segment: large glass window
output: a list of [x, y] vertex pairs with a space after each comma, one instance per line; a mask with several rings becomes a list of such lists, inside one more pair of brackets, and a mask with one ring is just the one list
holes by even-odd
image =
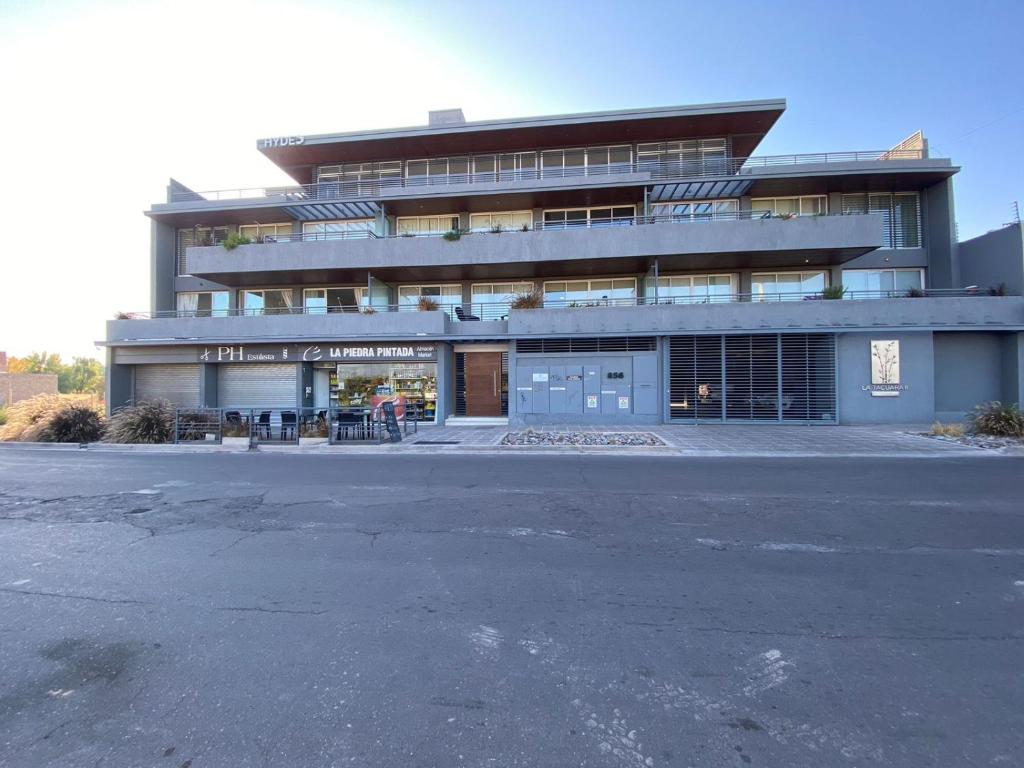
[[436, 417], [437, 391], [437, 363], [395, 362], [393, 363], [337, 364], [337, 372], [330, 379], [330, 393], [331, 405], [350, 408], [357, 407], [376, 409], [384, 402], [390, 401], [395, 403], [397, 416], [401, 417], [403, 409], [408, 409], [408, 417], [426, 421], [434, 421]]
[[738, 200], [693, 200], [695, 201], [661, 203], [650, 205], [651, 215], [657, 219], [675, 222], [707, 221], [724, 218], [735, 218], [739, 210]]
[[178, 312], [186, 316], [207, 317], [227, 316], [229, 311], [229, 291], [217, 291], [215, 292], [182, 292], [177, 294], [176, 304]]
[[245, 290], [241, 292], [244, 315], [260, 315], [285, 314], [293, 312], [293, 295], [291, 289], [267, 289], [263, 290]]
[[884, 248], [916, 248], [921, 246], [921, 225], [919, 192], [904, 192], [902, 193], [858, 193], [842, 195], [843, 214], [880, 214], [884, 221]]
[[399, 178], [401, 174], [402, 161], [384, 161], [380, 162], [352, 163], [337, 165], [322, 166], [318, 168], [317, 181], [322, 184], [349, 182], [365, 182]]
[[760, 273], [752, 275], [752, 299], [756, 301], [774, 301], [799, 300], [806, 297], [820, 294], [825, 288], [827, 284], [827, 277], [825, 271], [802, 271], [798, 272]]
[[419, 310], [421, 298], [428, 299], [434, 302], [454, 320], [457, 316], [453, 309], [462, 304], [462, 286], [458, 284], [447, 284], [443, 285], [407, 285], [399, 286], [399, 310]]
[[609, 207], [549, 210], [544, 212], [544, 229], [560, 229], [578, 227], [618, 226], [630, 226], [635, 222], [636, 209], [634, 205]]
[[472, 231], [477, 232], [506, 231], [532, 229], [533, 217], [532, 211], [525, 211], [480, 213], [473, 213], [470, 217], [470, 227]]
[[468, 157], [444, 157], [419, 160], [409, 160], [406, 165], [406, 177], [412, 183], [425, 183], [429, 184], [446, 183], [464, 183], [470, 171], [472, 158]]
[[340, 220], [309, 222], [303, 223], [303, 240], [330, 240], [368, 237], [372, 235], [374, 228], [374, 219], [349, 219]]
[[822, 195], [802, 196], [767, 198], [755, 198], [751, 200], [751, 209], [755, 212], [766, 211], [775, 216], [806, 216], [827, 214], [827, 197]]
[[272, 224], [253, 224], [239, 225], [239, 235], [248, 238], [254, 243], [269, 242], [289, 242], [292, 238], [292, 226], [291, 222]]
[[478, 283], [472, 285], [472, 303], [471, 314], [478, 317], [482, 320], [501, 319], [507, 317], [512, 300], [517, 296], [532, 293], [535, 287], [533, 282], [505, 282], [501, 283]]
[[367, 293], [367, 287], [341, 287], [337, 288], [313, 288], [304, 290], [304, 308], [307, 314], [322, 314], [340, 312], [357, 312], [362, 308], [368, 306]]
[[631, 305], [636, 303], [636, 278], [616, 278], [614, 279], [558, 281], [549, 281], [544, 283], [544, 300], [545, 306], [563, 307], [568, 306]]
[[909, 269], [842, 270], [842, 283], [846, 291], [844, 298], [850, 299], [904, 296], [910, 291], [923, 289], [923, 270]]
[[658, 278], [657, 303], [709, 303], [731, 301], [734, 293], [734, 277], [729, 274], [710, 275], [663, 276]]
[[438, 235], [459, 229], [459, 216], [451, 214], [446, 215], [402, 217], [397, 218], [397, 228], [398, 234], [404, 236], [427, 235]]
[[638, 170], [648, 170], [665, 175], [685, 175], [689, 174], [702, 175], [724, 173], [728, 171], [727, 154], [727, 144], [725, 138], [709, 138], [653, 143], [645, 143], [637, 145], [637, 156]]

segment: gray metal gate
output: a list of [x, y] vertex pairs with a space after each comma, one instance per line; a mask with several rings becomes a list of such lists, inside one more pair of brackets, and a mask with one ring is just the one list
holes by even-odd
[[200, 366], [196, 364], [163, 364], [161, 365], [136, 365], [134, 379], [134, 402], [157, 400], [167, 400], [182, 408], [192, 408], [200, 406]]
[[280, 408], [297, 407], [297, 376], [298, 366], [293, 364], [221, 364], [218, 368], [218, 400], [221, 408], [259, 408], [263, 407]]
[[835, 422], [836, 418], [835, 340], [834, 334], [753, 334], [720, 336], [676, 336], [669, 340], [669, 364], [670, 418], [675, 420]]

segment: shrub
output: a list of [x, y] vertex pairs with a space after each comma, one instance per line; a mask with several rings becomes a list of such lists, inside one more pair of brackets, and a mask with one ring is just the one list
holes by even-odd
[[439, 303], [431, 297], [427, 296], [420, 296], [418, 302], [418, 309], [421, 311], [435, 311], [439, 309]]
[[993, 286], [988, 289], [988, 294], [991, 296], [1008, 296], [1008, 290], [1005, 281], [996, 286]]
[[361, 313], [365, 315], [371, 315], [376, 313], [376, 310], [371, 306], [367, 306], [361, 309]]
[[958, 438], [963, 436], [964, 432], [963, 426], [959, 424], [943, 424], [939, 422], [935, 422], [931, 427], [930, 434], [934, 436], [941, 436], [945, 437]]
[[462, 234], [460, 230], [454, 229], [444, 233], [443, 238], [447, 241], [456, 241], [460, 239]]
[[996, 436], [1024, 437], [1024, 415], [1015, 403], [1005, 405], [997, 401], [979, 404], [968, 417], [972, 431], [977, 433]]
[[300, 437], [307, 438], [323, 438], [328, 437], [328, 428], [326, 422], [318, 419], [312, 422], [303, 424], [300, 430]]
[[0, 427], [4, 426], [7, 422], [7, 411], [6, 406], [0, 406]]
[[240, 245], [244, 245], [252, 243], [252, 241], [249, 237], [233, 232], [228, 235], [222, 243], [223, 247], [227, 250], [232, 250]]
[[822, 290], [821, 295], [821, 299], [832, 300], [842, 299], [847, 291], [846, 287], [845, 287], [840, 284], [835, 284], [829, 286]]
[[7, 406], [6, 424], [0, 428], [0, 440], [11, 441], [33, 442], [42, 440], [41, 436], [55, 416], [66, 408], [81, 405], [98, 411], [97, 401], [94, 396], [85, 394], [69, 395], [44, 394]]
[[905, 297], [910, 298], [917, 298], [926, 297], [926, 293], [923, 289], [915, 287], [911, 287], [906, 290]]
[[105, 442], [134, 444], [139, 443], [153, 444], [170, 442], [173, 438], [175, 407], [167, 401], [157, 400], [120, 408], [112, 413], [103, 438]]
[[530, 292], [516, 295], [512, 300], [510, 305], [512, 309], [531, 309], [543, 307], [544, 299], [543, 293], [539, 290], [535, 290]]
[[104, 421], [102, 416], [93, 406], [81, 404], [71, 404], [53, 413], [38, 434], [38, 440], [42, 442], [71, 443], [84, 443], [95, 442], [101, 439], [104, 429]]
[[250, 437], [250, 428], [248, 422], [236, 421], [231, 422], [224, 422], [222, 425], [222, 437], [239, 437], [243, 438]]

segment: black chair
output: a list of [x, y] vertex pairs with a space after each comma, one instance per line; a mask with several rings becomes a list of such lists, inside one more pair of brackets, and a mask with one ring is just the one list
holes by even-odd
[[270, 423], [271, 411], [261, 411], [257, 423], [257, 438], [271, 439], [271, 427]]
[[297, 418], [296, 413], [289, 411], [285, 411], [281, 413], [281, 440], [283, 441], [291, 439], [295, 439], [296, 432]]
[[338, 416], [336, 439], [338, 440], [347, 439], [350, 432], [360, 437], [364, 437], [364, 428], [362, 416], [356, 413], [341, 412]]
[[455, 308], [455, 313], [459, 321], [465, 322], [466, 321], [479, 321], [480, 317], [470, 314], [466, 314], [461, 307], [457, 306]]

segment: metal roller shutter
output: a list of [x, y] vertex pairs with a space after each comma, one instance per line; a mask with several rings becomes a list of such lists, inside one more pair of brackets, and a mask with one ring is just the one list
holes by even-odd
[[194, 408], [200, 406], [200, 366], [196, 364], [169, 364], [165, 365], [135, 365], [134, 401], [167, 400], [182, 408]]
[[218, 370], [218, 399], [221, 407], [244, 408], [268, 407], [273, 408], [295, 408], [297, 403], [297, 366], [293, 364], [221, 364]]
[[759, 334], [719, 336], [681, 336], [669, 340], [670, 418], [674, 420], [810, 421], [833, 422], [836, 418], [835, 337], [830, 334]]

